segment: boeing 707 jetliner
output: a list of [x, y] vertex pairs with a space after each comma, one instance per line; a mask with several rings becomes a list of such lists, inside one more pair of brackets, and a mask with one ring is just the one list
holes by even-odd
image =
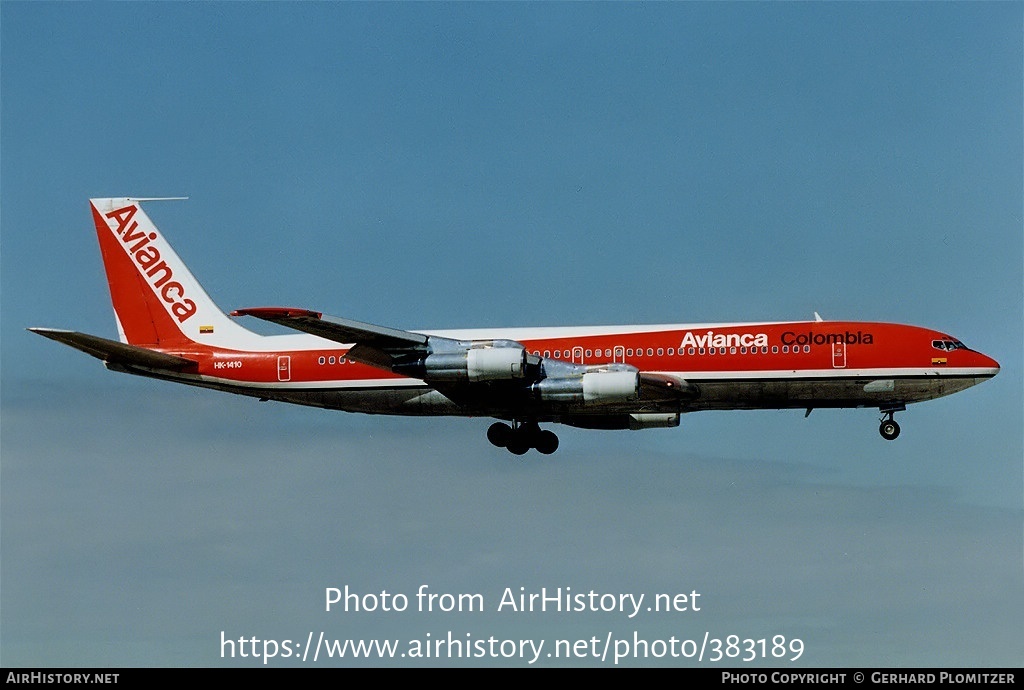
[[641, 429], [679, 426], [681, 413], [703, 410], [839, 408], [872, 406], [883, 415], [879, 433], [890, 441], [901, 433], [893, 415], [910, 404], [955, 393], [997, 375], [999, 363], [947, 334], [921, 327], [886, 323], [826, 321], [462, 330], [402, 330], [328, 316], [305, 308], [260, 307], [235, 310], [230, 316], [251, 316], [292, 328], [302, 333], [264, 336], [247, 330], [218, 309], [141, 208], [141, 198], [106, 198], [90, 200], [117, 323], [119, 341], [72, 331], [40, 328], [29, 330], [102, 359], [107, 369], [277, 401], [355, 412], [403, 415], [455, 415], [497, 418], [487, 431], [488, 441], [517, 455], [534, 448], [547, 455], [557, 450], [558, 437], [540, 423], [558, 423], [589, 429]]

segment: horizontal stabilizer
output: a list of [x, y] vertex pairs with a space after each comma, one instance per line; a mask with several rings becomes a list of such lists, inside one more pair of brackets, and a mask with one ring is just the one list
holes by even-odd
[[158, 369], [181, 370], [196, 366], [197, 362], [192, 360], [151, 350], [138, 346], [126, 344], [83, 333], [58, 329], [38, 328], [29, 328], [28, 330], [79, 350], [108, 363], [139, 366]]

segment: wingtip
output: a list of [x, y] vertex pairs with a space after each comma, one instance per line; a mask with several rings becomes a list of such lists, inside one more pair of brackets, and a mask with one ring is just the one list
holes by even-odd
[[251, 316], [258, 318], [268, 319], [298, 317], [310, 317], [318, 319], [322, 318], [322, 313], [310, 310], [298, 308], [270, 307], [257, 307], [253, 308], [246, 308], [233, 310], [230, 314], [232, 317]]

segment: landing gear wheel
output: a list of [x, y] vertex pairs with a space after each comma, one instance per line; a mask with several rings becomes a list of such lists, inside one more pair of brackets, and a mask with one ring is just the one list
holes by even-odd
[[557, 435], [549, 430], [543, 430], [538, 433], [535, 438], [534, 443], [535, 448], [542, 454], [549, 455], [553, 453], [557, 450], [559, 443]]
[[489, 427], [487, 431], [487, 439], [493, 446], [504, 448], [508, 446], [509, 442], [513, 435], [513, 429], [507, 424], [500, 422], [496, 422]]
[[506, 446], [509, 451], [516, 455], [522, 455], [535, 445], [534, 441], [540, 429], [534, 424], [525, 424], [520, 424], [514, 428]]
[[519, 433], [514, 433], [507, 446], [506, 445], [508, 451], [515, 455], [523, 455], [528, 451], [530, 447], [527, 442], [527, 439]]
[[536, 424], [526, 423], [518, 423], [513, 422], [511, 433], [507, 441], [506, 446], [507, 450], [516, 455], [522, 455], [528, 452], [530, 448], [534, 447], [534, 440], [539, 430]]
[[486, 434], [489, 442], [494, 446], [506, 448], [511, 454], [523, 456], [533, 447], [541, 453], [547, 455], [554, 453], [558, 449], [559, 441], [555, 433], [547, 430], [542, 430], [535, 421], [519, 422], [514, 421], [510, 424], [497, 422], [490, 425]]
[[880, 425], [879, 430], [880, 435], [885, 439], [891, 441], [896, 439], [900, 433], [900, 427], [894, 419], [883, 420]]

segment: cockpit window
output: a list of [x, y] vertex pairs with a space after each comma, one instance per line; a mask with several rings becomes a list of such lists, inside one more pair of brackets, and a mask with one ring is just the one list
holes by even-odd
[[959, 349], [967, 349], [963, 343], [957, 340], [933, 340], [932, 345], [934, 348], [945, 351], [951, 351]]

